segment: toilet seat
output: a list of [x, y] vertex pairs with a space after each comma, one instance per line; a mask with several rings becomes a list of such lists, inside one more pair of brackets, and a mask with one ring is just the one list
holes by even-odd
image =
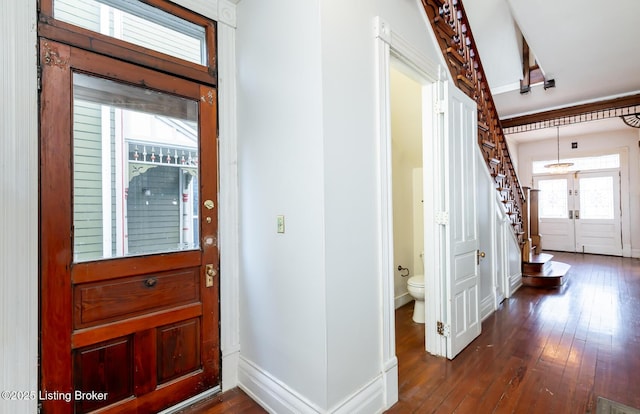
[[424, 287], [424, 275], [414, 275], [408, 279], [407, 284], [416, 287]]

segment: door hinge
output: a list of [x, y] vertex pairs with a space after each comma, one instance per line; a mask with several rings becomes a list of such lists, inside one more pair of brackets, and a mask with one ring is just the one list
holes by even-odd
[[441, 100], [436, 100], [435, 104], [434, 105], [434, 113], [437, 114], [443, 114], [445, 111], [445, 101]]
[[38, 65], [37, 68], [37, 90], [40, 91], [42, 90], [42, 69], [41, 65]]
[[450, 326], [440, 321], [438, 321], [437, 324], [437, 333], [442, 336], [447, 337], [451, 336], [450, 335]]
[[447, 211], [439, 211], [435, 213], [435, 220], [436, 224], [443, 225], [448, 225], [449, 223], [449, 216]]

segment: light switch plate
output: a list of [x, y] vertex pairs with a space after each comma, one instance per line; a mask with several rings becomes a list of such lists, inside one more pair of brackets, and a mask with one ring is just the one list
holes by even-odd
[[278, 215], [277, 218], [277, 233], [279, 233], [281, 234], [285, 232], [285, 220], [284, 215]]

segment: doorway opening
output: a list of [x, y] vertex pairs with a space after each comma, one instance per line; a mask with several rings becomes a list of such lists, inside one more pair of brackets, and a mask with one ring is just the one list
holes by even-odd
[[397, 268], [394, 247], [393, 194], [395, 190], [393, 180], [390, 80], [392, 67], [401, 68], [403, 73], [416, 81], [421, 90], [421, 125], [423, 172], [423, 259], [425, 308], [424, 347], [427, 352], [452, 359], [480, 333], [478, 301], [479, 284], [476, 265], [477, 239], [475, 181], [475, 151], [477, 147], [477, 104], [447, 80], [447, 74], [441, 66], [433, 63], [391, 30], [386, 23], [379, 19], [376, 23], [378, 43], [379, 84], [380, 206], [380, 258], [382, 302], [382, 362], [388, 407], [397, 401], [397, 367], [395, 327], [395, 275]]
[[572, 171], [562, 174], [545, 174], [541, 162], [533, 162], [534, 188], [541, 190], [539, 202], [540, 232], [545, 250], [549, 250], [622, 256], [623, 252], [621, 174], [621, 154], [609, 154], [611, 155], [577, 158], [571, 160], [574, 164]]
[[[394, 278], [394, 300], [396, 309], [415, 300], [408, 290], [409, 280], [418, 292], [421, 283], [424, 296], [424, 279], [425, 269], [423, 260], [424, 250], [424, 237], [423, 142], [422, 126], [423, 120], [422, 97], [422, 85], [412, 77], [412, 74], [397, 61], [392, 60], [390, 75], [391, 152], [392, 167], [393, 221]], [[419, 315], [422, 306], [413, 304], [415, 311], [413, 320], [419, 323], [424, 323], [424, 311]], [[416, 299], [424, 304], [424, 297]]]

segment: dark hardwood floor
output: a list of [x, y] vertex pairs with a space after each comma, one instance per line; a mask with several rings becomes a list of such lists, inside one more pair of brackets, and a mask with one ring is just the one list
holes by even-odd
[[220, 394], [206, 399], [194, 404], [187, 408], [179, 411], [175, 414], [220, 414], [225, 413], [259, 414], [268, 413], [238, 387]]
[[[452, 361], [424, 353], [424, 327], [411, 321], [412, 303], [396, 310], [396, 339], [399, 364], [399, 401], [386, 413], [474, 413], [596, 413], [596, 400], [600, 396], [640, 409], [640, 260], [635, 259], [553, 252], [556, 259], [573, 265], [563, 287], [551, 290], [523, 287], [511, 298], [505, 301], [496, 312], [484, 321], [482, 334]], [[233, 390], [180, 412], [184, 414], [199, 413], [261, 413], [265, 412], [242, 391]]]
[[640, 409], [640, 261], [636, 259], [554, 252], [554, 259], [573, 265], [563, 287], [549, 290], [526, 287], [521, 288], [492, 315], [483, 322], [483, 333], [452, 361], [419, 352], [423, 344], [423, 327], [410, 322], [411, 305], [397, 310], [396, 344], [399, 361], [399, 402], [387, 413], [595, 413], [597, 397], [601, 396]]

